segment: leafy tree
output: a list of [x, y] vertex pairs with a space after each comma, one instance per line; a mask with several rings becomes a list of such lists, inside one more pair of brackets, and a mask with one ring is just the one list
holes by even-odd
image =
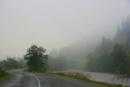
[[27, 53], [24, 58], [25, 58], [26, 61], [27, 59], [27, 65], [30, 71], [41, 72], [42, 71], [46, 71], [47, 67], [47, 63], [48, 55], [45, 54], [46, 51], [47, 50], [41, 47], [35, 46], [37, 45], [32, 45], [27, 51]]

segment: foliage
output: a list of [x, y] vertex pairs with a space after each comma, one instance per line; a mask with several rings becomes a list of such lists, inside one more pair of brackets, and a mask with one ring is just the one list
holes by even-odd
[[0, 80], [4, 80], [9, 79], [9, 77], [10, 75], [6, 72], [4, 70], [3, 71], [1, 67], [0, 69]]
[[47, 50], [41, 47], [35, 46], [37, 45], [32, 45], [27, 51], [27, 53], [24, 58], [25, 58], [26, 61], [27, 59], [27, 65], [29, 69], [29, 71], [38, 72], [42, 72], [46, 71], [47, 67], [47, 63], [48, 55], [45, 54], [46, 51]]
[[123, 74], [130, 74], [130, 19], [128, 18], [123, 24], [121, 28], [119, 29], [118, 30], [115, 36], [112, 40], [107, 39], [103, 39], [101, 44], [96, 48], [94, 52], [90, 53], [88, 56], [89, 60], [87, 64], [87, 70], [93, 71], [104, 72], [116, 73]]
[[26, 67], [25, 66], [25, 61], [22, 59], [18, 59], [20, 58], [16, 59], [15, 57], [7, 57], [7, 59], [0, 62], [1, 67], [5, 70], [15, 69], [20, 68]]
[[110, 62], [109, 57], [110, 59], [110, 54], [112, 46], [112, 41], [108, 39], [103, 38], [103, 39], [99, 47], [98, 46], [94, 52], [89, 54], [88, 56], [89, 60], [87, 64], [87, 69], [91, 70], [92, 71], [105, 72], [109, 72], [110, 70], [110, 66], [109, 68]]
[[116, 44], [113, 49], [112, 53], [111, 54], [111, 62], [113, 71], [117, 73], [127, 73], [127, 69], [128, 61], [126, 53], [122, 46], [118, 44]]

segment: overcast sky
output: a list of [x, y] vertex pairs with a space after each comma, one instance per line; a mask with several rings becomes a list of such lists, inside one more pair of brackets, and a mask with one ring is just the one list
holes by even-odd
[[121, 22], [123, 20], [127, 17], [130, 12], [130, 7], [129, 0], [0, 0], [0, 58], [2, 58], [8, 56], [22, 56], [26, 51], [26, 50], [30, 45], [35, 44], [40, 45], [48, 49], [49, 50], [56, 48], [60, 48], [64, 47], [81, 39], [90, 40], [88, 39], [100, 38], [103, 36], [112, 36], [115, 32], [116, 28]]

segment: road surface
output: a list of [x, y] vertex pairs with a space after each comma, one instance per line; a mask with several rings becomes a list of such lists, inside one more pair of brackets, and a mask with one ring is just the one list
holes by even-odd
[[18, 70], [14, 71], [11, 72], [12, 76], [10, 80], [8, 81], [2, 82], [0, 83], [0, 87], [103, 87], [105, 86], [98, 85], [94, 83], [86, 82], [78, 80], [68, 78], [57, 76], [45, 74], [33, 74], [25, 72]]

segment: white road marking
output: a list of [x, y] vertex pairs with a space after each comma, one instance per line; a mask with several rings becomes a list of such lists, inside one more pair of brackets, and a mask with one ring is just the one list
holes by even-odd
[[38, 87], [41, 87], [41, 84], [39, 79], [34, 75], [35, 78], [38, 84]]

